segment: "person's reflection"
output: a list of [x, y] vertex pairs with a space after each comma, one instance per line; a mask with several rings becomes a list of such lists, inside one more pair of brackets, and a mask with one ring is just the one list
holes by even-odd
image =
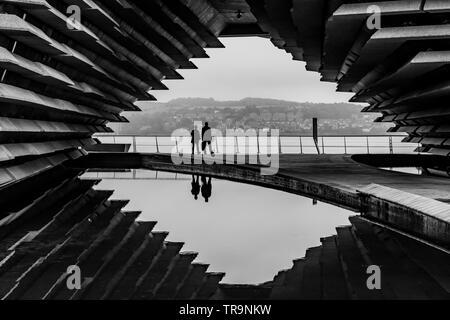
[[198, 197], [200, 193], [200, 185], [199, 181], [200, 177], [199, 178], [198, 174], [196, 178], [193, 174], [192, 177], [192, 184], [191, 182], [192, 187], [191, 192], [194, 197], [195, 200], [198, 200]]
[[212, 178], [210, 177], [202, 176], [201, 181], [202, 179], [202, 184], [201, 191], [202, 195], [204, 198], [206, 203], [208, 203], [210, 198], [212, 194], [212, 182], [211, 184]]

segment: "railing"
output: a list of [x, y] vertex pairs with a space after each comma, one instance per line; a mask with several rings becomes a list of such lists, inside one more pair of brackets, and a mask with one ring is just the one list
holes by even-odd
[[183, 174], [163, 172], [147, 170], [134, 169], [130, 170], [106, 171], [99, 171], [91, 170], [85, 173], [82, 178], [86, 180], [94, 179], [95, 180], [99, 179], [104, 180], [136, 180], [175, 181], [187, 181], [192, 178], [187, 175], [183, 175]]
[[[416, 143], [405, 143], [401, 142], [405, 137], [405, 135], [374, 135], [370, 136], [360, 135], [334, 136], [320, 136], [318, 140], [318, 149], [312, 137], [306, 136], [285, 135], [277, 138], [265, 137], [218, 137], [213, 139], [213, 148], [216, 153], [220, 154], [232, 151], [236, 154], [244, 153], [253, 154], [257, 154], [269, 150], [273, 153], [286, 154], [318, 154], [318, 151], [323, 154], [408, 154], [419, 153], [415, 150], [421, 145]], [[178, 139], [161, 135], [147, 135], [143, 136], [131, 135], [100, 134], [95, 136], [103, 143], [118, 144], [127, 144], [131, 145], [130, 152], [149, 153], [172, 153], [174, 150], [178, 152], [190, 152], [191, 148], [190, 137], [185, 137]], [[267, 149], [267, 145], [269, 141], [275, 149], [271, 149]]]

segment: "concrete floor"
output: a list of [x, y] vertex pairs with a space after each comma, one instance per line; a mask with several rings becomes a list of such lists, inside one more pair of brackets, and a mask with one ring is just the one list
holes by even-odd
[[349, 155], [304, 155], [300, 156], [292, 155], [282, 155], [280, 158], [280, 173], [294, 177], [327, 184], [333, 186], [351, 191], [355, 191], [373, 183], [438, 200], [450, 201], [450, 179], [442, 177], [429, 176], [425, 175], [415, 175], [383, 170], [359, 163], [355, 161]]

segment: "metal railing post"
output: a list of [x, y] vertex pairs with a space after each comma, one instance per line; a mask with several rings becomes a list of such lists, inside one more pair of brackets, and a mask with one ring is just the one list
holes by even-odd
[[281, 139], [280, 135], [278, 138], [279, 148], [279, 155], [283, 154], [282, 153]]
[[368, 135], [366, 138], [367, 150], [367, 154], [370, 154], [369, 139]]
[[303, 147], [302, 142], [302, 138], [300, 135], [299, 139], [300, 145], [300, 154], [303, 155]]
[[348, 137], [344, 136], [344, 151], [346, 155], [348, 154], [347, 151], [347, 138]]
[[257, 134], [257, 154], [260, 155], [260, 145], [259, 134]]
[[389, 146], [390, 154], [394, 154], [393, 145], [393, 141], [392, 136], [389, 136]]
[[325, 149], [324, 138], [322, 135], [322, 153], [325, 154]]
[[215, 138], [216, 144], [216, 153], [219, 153], [219, 149], [218, 138], [217, 137]]
[[157, 153], [160, 153], [158, 139], [158, 137], [155, 137], [156, 143], [156, 147]]

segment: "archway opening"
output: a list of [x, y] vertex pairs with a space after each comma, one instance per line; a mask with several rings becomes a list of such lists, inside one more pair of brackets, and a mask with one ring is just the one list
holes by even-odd
[[353, 94], [336, 92], [336, 83], [321, 82], [319, 73], [306, 71], [304, 62], [292, 60], [291, 56], [275, 47], [268, 39], [257, 37], [231, 38], [226, 37], [221, 39], [226, 49], [206, 49], [210, 58], [193, 59], [198, 69], [178, 71], [184, 80], [165, 80], [164, 84], [171, 90], [151, 92], [159, 100], [155, 102], [141, 102], [137, 105], [144, 111], [139, 113], [127, 112], [123, 114], [130, 120], [130, 124], [113, 124], [112, 128], [119, 134], [147, 135], [162, 134], [171, 134], [174, 130], [191, 126], [194, 121], [208, 121], [217, 126], [222, 122], [229, 121], [219, 129], [231, 128], [258, 129], [268, 127], [267, 123], [271, 122], [270, 127], [280, 129], [280, 133], [312, 135], [312, 118], [319, 118], [319, 133], [326, 135], [385, 134], [390, 125], [374, 123], [378, 114], [361, 114], [362, 104], [348, 103]]

